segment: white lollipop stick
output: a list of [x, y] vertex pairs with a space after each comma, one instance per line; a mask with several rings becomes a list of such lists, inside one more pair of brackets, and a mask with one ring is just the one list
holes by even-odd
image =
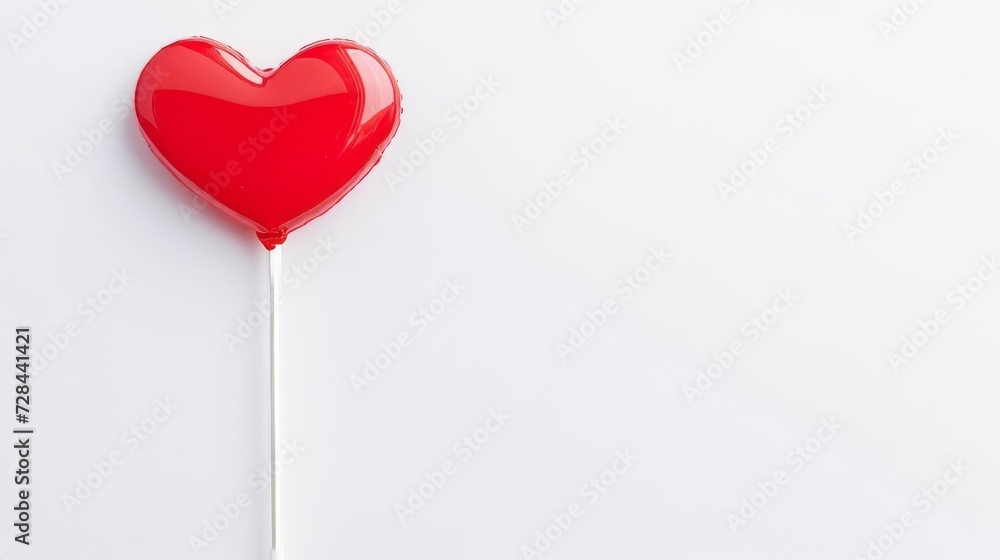
[[271, 475], [270, 517], [271, 521], [271, 560], [280, 560], [280, 548], [279, 544], [280, 528], [280, 499], [278, 469], [278, 441], [279, 423], [278, 419], [279, 385], [278, 381], [279, 361], [279, 350], [278, 327], [279, 323], [278, 294], [281, 278], [281, 248], [279, 244], [269, 251], [270, 317], [270, 453]]

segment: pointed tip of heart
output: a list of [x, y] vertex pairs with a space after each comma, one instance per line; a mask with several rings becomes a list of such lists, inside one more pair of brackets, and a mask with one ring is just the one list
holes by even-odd
[[274, 249], [279, 245], [283, 244], [287, 237], [287, 233], [277, 232], [257, 232], [257, 236], [260, 241], [269, 252]]

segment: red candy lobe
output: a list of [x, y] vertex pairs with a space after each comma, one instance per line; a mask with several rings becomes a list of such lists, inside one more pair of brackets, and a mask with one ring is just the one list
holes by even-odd
[[135, 107], [140, 128], [154, 154], [185, 186], [254, 231], [268, 250], [284, 242], [287, 235], [335, 206], [374, 167], [398, 127], [401, 110], [400, 95], [396, 81], [387, 65], [371, 50], [347, 40], [326, 40], [307, 46], [275, 70], [258, 70], [232, 48], [210, 39], [194, 38], [179, 41], [161, 49], [146, 65], [137, 84]]

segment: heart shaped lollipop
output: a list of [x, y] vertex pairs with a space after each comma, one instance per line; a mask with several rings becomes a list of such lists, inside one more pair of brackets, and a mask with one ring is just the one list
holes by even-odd
[[276, 69], [258, 70], [232, 48], [212, 40], [192, 37], [161, 48], [145, 66], [136, 88], [135, 107], [141, 132], [155, 155], [184, 185], [254, 231], [269, 252], [271, 356], [271, 414], [270, 439], [272, 476], [271, 485], [271, 534], [272, 560], [281, 555], [279, 453], [279, 389], [278, 324], [281, 274], [280, 247], [288, 234], [335, 206], [375, 166], [398, 127], [401, 112], [399, 88], [387, 65], [372, 51], [351, 41], [329, 40], [308, 45]]

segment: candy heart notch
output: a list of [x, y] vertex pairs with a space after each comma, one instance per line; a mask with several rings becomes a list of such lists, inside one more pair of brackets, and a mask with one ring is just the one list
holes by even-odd
[[135, 109], [141, 131], [154, 154], [186, 187], [255, 231], [268, 251], [283, 242], [288, 234], [329, 210], [363, 179], [376, 164], [398, 128], [402, 105], [397, 84], [388, 66], [371, 50], [347, 40], [325, 40], [305, 47], [276, 69], [258, 70], [233, 48], [206, 38], [190, 38], [168, 45], [155, 54], [142, 71], [135, 94]]

